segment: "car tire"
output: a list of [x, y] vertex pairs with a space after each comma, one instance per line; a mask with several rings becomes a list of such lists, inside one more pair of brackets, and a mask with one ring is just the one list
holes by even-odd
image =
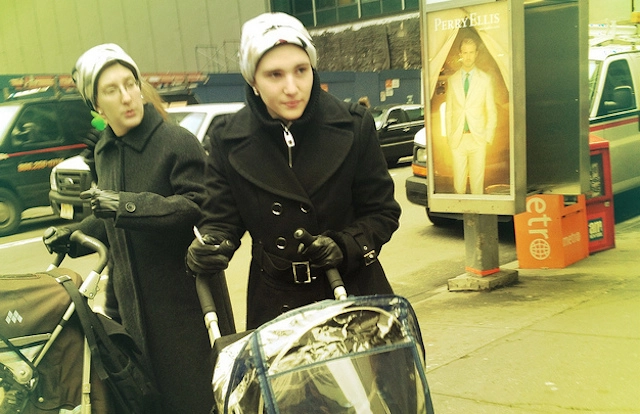
[[5, 236], [14, 233], [19, 227], [21, 220], [22, 207], [19, 200], [12, 191], [4, 188], [0, 188], [0, 236]]
[[426, 213], [428, 217], [428, 218], [432, 223], [434, 226], [439, 227], [450, 227], [455, 225], [460, 221], [454, 218], [447, 218], [443, 217], [435, 216], [431, 214], [429, 208], [426, 208]]

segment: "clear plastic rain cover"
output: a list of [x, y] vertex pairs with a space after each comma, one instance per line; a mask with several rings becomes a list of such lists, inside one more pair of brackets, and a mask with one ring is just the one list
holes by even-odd
[[406, 299], [398, 296], [365, 296], [339, 301], [327, 300], [291, 311], [262, 326], [251, 334], [225, 348], [219, 356], [214, 373], [213, 384], [217, 413], [343, 413], [366, 414], [391, 413], [432, 413], [430, 397], [424, 371], [424, 352], [421, 336], [415, 315]]

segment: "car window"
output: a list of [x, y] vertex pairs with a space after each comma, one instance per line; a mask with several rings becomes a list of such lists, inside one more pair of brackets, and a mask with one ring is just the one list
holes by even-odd
[[201, 112], [169, 112], [169, 117], [174, 120], [177, 124], [190, 131], [192, 134], [197, 135], [197, 133], [204, 121], [207, 113]]
[[635, 96], [633, 93], [633, 83], [628, 63], [625, 59], [612, 61], [609, 66], [607, 72], [601, 100], [598, 112], [598, 115], [605, 115], [625, 111], [635, 107]]
[[39, 104], [27, 106], [18, 117], [12, 131], [12, 141], [14, 148], [32, 149], [55, 144], [63, 141], [63, 137], [55, 109], [54, 104]]
[[[406, 115], [404, 110], [397, 108], [390, 111], [388, 116], [387, 119], [387, 123], [403, 123], [408, 121], [408, 119]], [[396, 120], [395, 122], [392, 120]]]
[[603, 63], [601, 61], [593, 60], [589, 60], [589, 64], [588, 68], [589, 74], [589, 88], [590, 110], [590, 114], [593, 106], [593, 102], [596, 91], [596, 87], [599, 79], [600, 67]]
[[6, 105], [8, 106], [0, 106], [0, 145], [3, 145], [5, 141], [4, 139], [7, 135], [12, 124], [13, 119], [15, 118], [16, 114], [20, 108], [19, 106], [11, 105], [12, 106]]
[[409, 109], [405, 111], [407, 115], [410, 122], [423, 120], [424, 118], [424, 108], [422, 107], [417, 107], [419, 108]]

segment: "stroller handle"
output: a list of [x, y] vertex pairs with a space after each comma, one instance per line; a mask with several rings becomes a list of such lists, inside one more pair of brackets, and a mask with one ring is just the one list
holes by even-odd
[[[76, 243], [93, 251], [97, 253], [99, 257], [98, 261], [94, 268], [94, 272], [100, 274], [105, 268], [107, 264], [107, 249], [105, 245], [99, 240], [93, 237], [88, 236], [81, 231], [77, 230], [72, 233], [70, 237], [70, 241]], [[62, 259], [60, 257], [60, 253], [56, 259], [57, 261], [59, 258], [61, 263]], [[64, 258], [64, 254], [62, 254], [62, 258]]]
[[[335, 298], [339, 300], [346, 299], [347, 295], [342, 278], [337, 269], [333, 267], [325, 268], [326, 275], [329, 282], [330, 286], [334, 293]], [[299, 228], [294, 233], [294, 238], [298, 240], [307, 247], [313, 243], [316, 238], [305, 229]]]
[[[216, 340], [222, 336], [219, 326], [219, 321], [215, 301], [208, 285], [208, 276], [198, 274], [196, 275], [195, 284], [197, 293], [201, 306], [204, 318], [204, 322], [208, 332], [211, 348], [215, 345]], [[225, 277], [219, 274], [214, 277]]]

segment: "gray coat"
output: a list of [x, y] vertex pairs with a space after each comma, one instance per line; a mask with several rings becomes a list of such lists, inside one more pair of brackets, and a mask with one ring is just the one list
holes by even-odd
[[200, 218], [200, 208], [204, 195], [203, 178], [205, 154], [200, 144], [193, 135], [181, 127], [165, 122], [153, 106], [146, 104], [142, 124], [118, 139], [108, 127], [94, 150], [99, 189], [119, 191], [120, 197], [119, 209], [115, 219], [102, 220], [91, 216], [79, 225], [86, 233], [99, 237], [108, 245], [111, 261], [110, 278], [122, 323], [138, 343], [152, 368], [164, 399], [165, 413], [208, 413], [213, 405], [211, 386], [212, 368], [209, 361], [211, 351], [195, 289], [194, 279], [186, 274], [185, 259], [186, 250], [193, 238], [192, 227]]
[[[299, 243], [292, 237], [296, 229], [305, 228], [312, 234], [327, 234], [337, 242], [344, 254], [345, 260], [340, 268], [348, 293], [357, 295], [393, 292], [376, 256], [398, 226], [400, 207], [394, 198], [394, 186], [377, 139], [373, 118], [362, 106], [346, 104], [320, 89], [316, 74], [310, 101], [302, 117], [289, 127], [296, 143], [292, 153], [292, 168], [284, 140], [282, 124], [269, 116], [263, 103], [249, 88], [247, 94], [248, 106], [218, 123], [212, 134], [212, 148], [207, 165], [208, 200], [205, 204], [201, 230], [220, 239], [228, 239], [237, 245], [246, 230], [252, 235], [252, 252], [247, 299], [247, 328], [254, 328], [287, 310], [327, 298], [333, 298], [324, 273], [314, 268], [311, 283], [295, 284], [291, 262], [304, 260], [297, 252]], [[234, 275], [227, 275], [231, 284]]]

